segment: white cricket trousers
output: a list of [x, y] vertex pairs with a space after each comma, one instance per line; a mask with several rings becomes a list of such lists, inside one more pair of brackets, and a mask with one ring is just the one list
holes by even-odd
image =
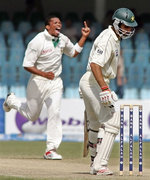
[[30, 79], [28, 83], [27, 90], [27, 96], [26, 103], [16, 103], [16, 108], [20, 113], [21, 114], [29, 120], [34, 121], [38, 119], [44, 103], [46, 104], [48, 114], [47, 131], [47, 144], [46, 151], [48, 151], [52, 149], [57, 149], [59, 146], [62, 140], [62, 124], [60, 116], [60, 111], [61, 101], [62, 95], [63, 85], [62, 81], [60, 77], [58, 77], [53, 80], [49, 80], [45, 78], [43, 78], [39, 76], [33, 75]]

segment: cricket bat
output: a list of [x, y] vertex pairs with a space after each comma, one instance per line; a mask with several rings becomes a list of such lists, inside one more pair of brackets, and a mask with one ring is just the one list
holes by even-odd
[[84, 111], [84, 142], [83, 153], [83, 157], [87, 157], [89, 151], [88, 138], [88, 130], [89, 132], [88, 127], [88, 123], [86, 111]]

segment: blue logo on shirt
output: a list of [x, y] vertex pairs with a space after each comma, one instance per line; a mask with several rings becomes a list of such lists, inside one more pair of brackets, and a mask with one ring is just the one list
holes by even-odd
[[102, 54], [104, 52], [100, 49], [98, 49], [97, 52], [98, 54]]
[[115, 50], [116, 56], [117, 57], [118, 57], [118, 53], [119, 55], [118, 50], [119, 49]]

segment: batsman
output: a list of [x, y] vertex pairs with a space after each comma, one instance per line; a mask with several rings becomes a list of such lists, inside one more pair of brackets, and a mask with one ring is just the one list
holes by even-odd
[[82, 77], [80, 81], [80, 88], [84, 102], [87, 120], [88, 122], [88, 143], [91, 159], [90, 174], [103, 175], [112, 175], [113, 173], [108, 167], [108, 162], [115, 139], [116, 135], [119, 133], [120, 127], [120, 123], [119, 118], [120, 114], [115, 109], [115, 103], [118, 99], [114, 91], [111, 91], [109, 86], [110, 80], [115, 78], [117, 73], [117, 67], [119, 59], [120, 53], [120, 40], [130, 38], [134, 34], [137, 24], [133, 12], [127, 8], [118, 8], [114, 13], [112, 17], [113, 23], [108, 28], [101, 32], [99, 36], [95, 40], [90, 53], [87, 67], [87, 71]]

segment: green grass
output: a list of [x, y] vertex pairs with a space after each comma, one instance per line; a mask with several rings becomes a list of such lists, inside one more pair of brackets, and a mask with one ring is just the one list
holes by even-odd
[[[15, 157], [17, 158], [22, 157], [26, 158], [27, 157], [33, 157], [31, 158], [38, 157], [42, 157], [43, 153], [44, 154], [46, 146], [44, 141], [33, 141], [29, 142], [25, 141], [3, 141], [1, 142], [0, 143], [0, 157]], [[58, 150], [58, 153], [63, 154], [63, 157], [66, 159], [70, 159], [70, 158], [74, 159], [79, 158], [82, 156], [82, 147], [83, 149], [82, 143], [69, 142], [63, 142], [60, 146]]]
[[[30, 158], [34, 159], [35, 158], [42, 158], [42, 156], [45, 150], [45, 142], [41, 141], [26, 142], [22, 141], [1, 141], [0, 144], [0, 158], [15, 159], [23, 159]], [[71, 159], [76, 162], [80, 162], [89, 164], [90, 160], [90, 157], [84, 158], [82, 158], [83, 145], [82, 143], [70, 142], [63, 142], [58, 150], [58, 153], [62, 154], [64, 159], [66, 160], [66, 161]], [[146, 142], [144, 143], [143, 144], [143, 167], [149, 169], [150, 169], [150, 143]], [[115, 143], [110, 159], [110, 164], [113, 166], [117, 166], [119, 170], [119, 143]], [[36, 180], [33, 178], [9, 177], [5, 176], [0, 176], [0, 180], [28, 180]], [[125, 143], [124, 152], [124, 160], [125, 166], [128, 166], [128, 157], [129, 159], [128, 150], [128, 143]], [[134, 162], [138, 167], [138, 143], [134, 143]], [[51, 180], [56, 180], [56, 178], [51, 178]], [[65, 180], [70, 180], [67, 178], [63, 179]], [[119, 178], [123, 180], [125, 179], [123, 178]], [[39, 179], [42, 180], [46, 180], [44, 179]], [[86, 180], [86, 179], [87, 178], [83, 179]]]

